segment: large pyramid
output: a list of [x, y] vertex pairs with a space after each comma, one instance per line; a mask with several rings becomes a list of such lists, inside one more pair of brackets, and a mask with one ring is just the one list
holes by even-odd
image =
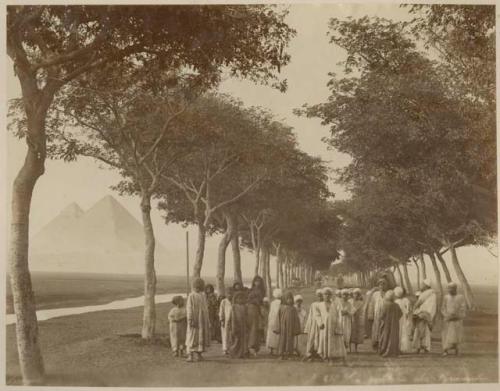
[[[37, 233], [30, 241], [30, 265], [32, 270], [45, 271], [80, 272], [113, 273], [144, 273], [144, 236], [142, 226], [116, 199], [109, 195], [103, 198], [85, 212], [75, 203], [69, 205], [57, 216]], [[155, 256], [157, 271], [161, 274], [170, 274], [167, 265], [173, 261], [168, 252], [157, 240], [155, 250]]]

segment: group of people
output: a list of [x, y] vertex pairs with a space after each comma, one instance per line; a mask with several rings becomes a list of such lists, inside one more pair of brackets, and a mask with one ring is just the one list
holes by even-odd
[[[177, 295], [173, 300], [174, 307], [169, 314], [171, 347], [176, 356], [183, 356], [187, 353], [187, 362], [203, 360], [202, 354], [214, 339], [221, 343], [223, 354], [236, 358], [255, 357], [263, 345], [269, 353], [283, 359], [300, 356], [307, 361], [320, 360], [330, 362], [340, 359], [345, 365], [348, 352], [358, 353], [358, 346], [364, 343], [365, 339], [370, 339], [373, 348], [383, 357], [394, 357], [400, 354], [429, 352], [431, 347], [431, 334], [437, 312], [437, 296], [428, 280], [424, 281], [422, 290], [414, 297], [408, 297], [402, 287], [389, 288], [389, 281], [382, 277], [375, 287], [363, 295], [360, 288], [335, 290], [328, 288], [316, 289], [316, 300], [310, 306], [308, 312], [303, 306], [302, 295], [295, 295], [290, 291], [284, 292], [280, 289], [274, 289], [271, 303], [267, 297], [263, 279], [257, 275], [249, 288], [237, 282], [221, 297], [216, 296], [212, 285], [205, 285], [201, 278], [195, 279], [185, 307], [183, 298]], [[463, 320], [466, 315], [465, 298], [457, 293], [457, 284], [449, 283], [447, 295], [443, 298], [441, 311], [443, 320], [442, 334], [443, 340], [443, 356], [453, 351], [458, 354], [463, 332]]]

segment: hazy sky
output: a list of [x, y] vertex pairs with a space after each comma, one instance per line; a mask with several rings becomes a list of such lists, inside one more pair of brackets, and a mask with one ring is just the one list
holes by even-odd
[[[288, 92], [281, 93], [268, 87], [255, 85], [246, 81], [230, 79], [223, 82], [219, 89], [240, 98], [245, 104], [266, 107], [288, 124], [294, 127], [301, 147], [304, 151], [322, 158], [333, 168], [345, 165], [349, 157], [328, 149], [321, 139], [328, 134], [328, 129], [320, 124], [319, 120], [296, 117], [292, 111], [305, 103], [318, 103], [324, 101], [328, 95], [326, 84], [328, 80], [328, 72], [341, 72], [341, 68], [336, 64], [344, 58], [344, 51], [328, 42], [327, 27], [329, 18], [361, 17], [365, 15], [385, 17], [398, 20], [410, 19], [407, 10], [396, 5], [375, 5], [307, 4], [290, 6], [289, 24], [297, 30], [297, 36], [293, 39], [289, 51], [292, 57], [290, 64], [282, 70], [282, 76], [288, 80]], [[45, 174], [38, 181], [33, 198], [31, 217], [31, 234], [35, 233], [69, 203], [75, 201], [85, 210], [105, 195], [113, 192], [108, 187], [117, 183], [120, 177], [114, 171], [99, 168], [98, 164], [86, 157], [72, 163], [65, 163], [58, 161], [47, 161]], [[467, 262], [466, 269], [473, 281], [484, 281], [485, 275], [490, 283], [497, 280], [497, 259], [482, 249], [464, 249], [462, 257], [472, 257], [483, 266], [480, 274], [477, 267], [467, 267], [472, 262]], [[158, 211], [153, 209], [153, 220], [157, 238], [168, 248], [182, 250], [184, 245], [184, 229], [179, 226], [165, 226]], [[24, 159], [25, 144], [9, 135], [7, 141], [8, 150], [7, 169], [7, 201], [10, 202], [10, 187], [13, 179]], [[204, 269], [206, 274], [211, 275], [215, 273], [217, 237], [208, 239]], [[114, 196], [135, 216], [140, 220], [139, 200], [131, 197]], [[19, 86], [9, 63], [7, 82], [9, 98], [19, 96]], [[243, 261], [243, 271], [249, 273], [253, 270], [253, 255], [245, 254]], [[347, 196], [343, 189], [332, 183], [331, 187], [339, 199]], [[232, 275], [231, 259], [229, 255], [228, 262], [228, 274]], [[191, 229], [193, 241], [191, 254], [194, 249], [195, 232]]]

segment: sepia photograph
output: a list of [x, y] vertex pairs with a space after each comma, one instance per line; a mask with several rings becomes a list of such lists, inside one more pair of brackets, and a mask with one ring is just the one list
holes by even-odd
[[5, 51], [2, 156], [2, 222], [4, 305], [3, 387], [224, 387], [413, 386], [439, 384], [498, 385], [498, 263], [496, 2], [454, 4], [449, 2], [241, 2], [119, 3], [112, 1], [11, 2], [2, 4]]

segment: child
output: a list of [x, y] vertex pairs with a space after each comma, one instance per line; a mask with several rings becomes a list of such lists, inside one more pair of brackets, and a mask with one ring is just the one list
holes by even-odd
[[296, 336], [295, 341], [295, 351], [298, 356], [302, 355], [301, 354], [301, 350], [304, 351], [304, 347], [306, 343], [305, 338], [305, 334], [304, 334], [307, 312], [302, 306], [303, 301], [303, 297], [300, 295], [295, 295], [294, 298], [295, 306], [299, 317], [300, 323], [300, 335]]
[[219, 316], [221, 325], [222, 345], [223, 354], [227, 356], [229, 347], [231, 344], [230, 337], [231, 339], [231, 330], [229, 320], [230, 322], [230, 315], [232, 304], [231, 302], [233, 298], [233, 289], [230, 287], [227, 291], [227, 297], [222, 300], [220, 304], [219, 311]]
[[229, 350], [232, 358], [243, 358], [248, 355], [247, 326], [248, 322], [247, 315], [246, 297], [244, 292], [238, 291], [240, 292], [235, 292], [232, 305], [229, 316], [229, 320], [231, 332], [231, 345]]
[[169, 322], [170, 340], [171, 346], [174, 356], [178, 357], [183, 355], [184, 353], [186, 337], [187, 321], [186, 309], [184, 307], [184, 300], [182, 296], [176, 296], [172, 299], [172, 303], [174, 306], [170, 311], [168, 315]]
[[278, 354], [280, 355], [280, 359], [283, 360], [295, 353], [295, 337], [301, 333], [301, 328], [299, 316], [294, 305], [294, 298], [292, 293], [288, 292], [284, 297], [283, 304], [279, 310], [278, 319], [278, 324], [274, 332], [279, 335], [278, 344]]

